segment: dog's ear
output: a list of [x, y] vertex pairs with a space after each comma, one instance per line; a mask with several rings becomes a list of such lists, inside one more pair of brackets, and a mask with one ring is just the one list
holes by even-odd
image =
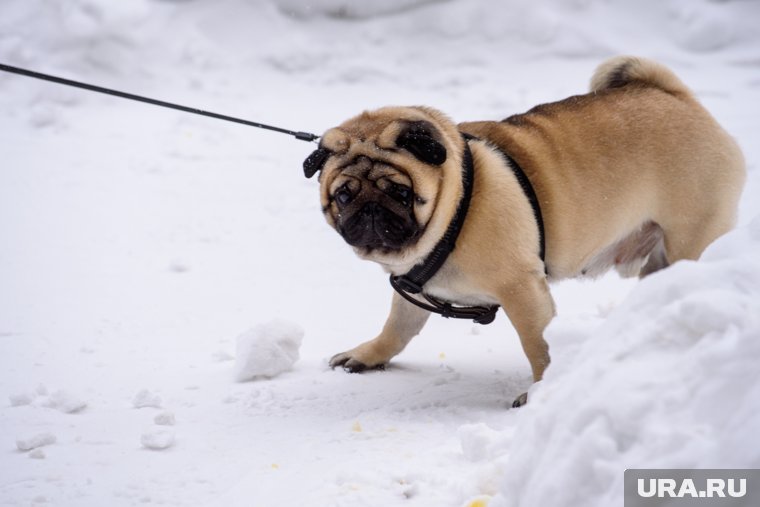
[[419, 121], [410, 123], [401, 133], [395, 142], [397, 146], [408, 151], [417, 159], [425, 163], [433, 165], [442, 165], [446, 160], [447, 156], [447, 152], [443, 144], [436, 140], [433, 135], [433, 127], [427, 122]]
[[304, 174], [306, 178], [310, 178], [314, 176], [314, 174], [322, 169], [327, 159], [332, 153], [330, 150], [320, 147], [308, 156], [303, 163]]

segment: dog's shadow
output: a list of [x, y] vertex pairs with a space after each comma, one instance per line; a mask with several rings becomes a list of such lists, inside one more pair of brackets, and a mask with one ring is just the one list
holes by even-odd
[[409, 361], [394, 361], [381, 370], [370, 370], [357, 374], [350, 374], [338, 369], [324, 376], [323, 381], [328, 384], [332, 399], [351, 400], [352, 411], [382, 411], [401, 414], [422, 411], [427, 413], [460, 415], [464, 412], [502, 410], [510, 408], [515, 398], [529, 388], [532, 382], [529, 370], [504, 371], [473, 366], [455, 369], [445, 364], [416, 363]]

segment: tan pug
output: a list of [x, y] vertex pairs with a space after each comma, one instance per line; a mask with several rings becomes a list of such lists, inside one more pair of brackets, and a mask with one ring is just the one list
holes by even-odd
[[[438, 302], [503, 308], [518, 333], [536, 382], [541, 379], [550, 357], [542, 334], [555, 312], [547, 281], [601, 274], [613, 267], [623, 276], [645, 276], [682, 259], [697, 260], [707, 245], [733, 227], [745, 175], [743, 156], [733, 140], [670, 70], [652, 61], [633, 57], [616, 57], [602, 64], [592, 77], [590, 93], [539, 106], [500, 122], [484, 121], [455, 124], [438, 111], [424, 107], [390, 107], [363, 113], [324, 133], [319, 148], [303, 163], [307, 177], [320, 170], [321, 201], [326, 219], [362, 258], [377, 262], [394, 277], [425, 264], [464, 207], [466, 212], [455, 236], [456, 245], [416, 296], [394, 292], [391, 313], [378, 337], [331, 358], [330, 364], [354, 372], [387, 364], [422, 328], [431, 313], [406, 300], [432, 298]], [[472, 195], [466, 198], [466, 170], [471, 157]], [[527, 394], [521, 394], [513, 406], [527, 402]]]

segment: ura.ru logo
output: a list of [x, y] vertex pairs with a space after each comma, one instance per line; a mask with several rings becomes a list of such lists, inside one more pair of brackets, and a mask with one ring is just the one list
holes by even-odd
[[680, 481], [668, 478], [652, 478], [648, 479], [638, 478], [637, 492], [640, 497], [648, 498], [652, 497], [691, 498], [722, 498], [729, 497], [738, 498], [746, 495], [746, 479], [705, 479], [704, 484], [705, 488], [699, 489], [693, 479], [687, 478]]

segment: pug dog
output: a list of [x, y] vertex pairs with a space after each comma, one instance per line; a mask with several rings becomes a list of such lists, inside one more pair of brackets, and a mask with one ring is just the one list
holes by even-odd
[[[414, 271], [427, 271], [418, 282], [396, 284], [390, 313], [380, 335], [332, 358], [329, 365], [355, 372], [384, 366], [420, 332], [432, 311], [457, 316], [484, 313], [501, 306], [516, 330], [531, 367], [534, 382], [540, 380], [551, 359], [542, 333], [556, 312], [547, 282], [576, 277], [595, 277], [614, 267], [621, 275], [644, 277], [682, 259], [696, 260], [710, 243], [733, 227], [745, 176], [744, 158], [737, 145], [673, 72], [658, 63], [625, 55], [605, 61], [593, 74], [589, 93], [538, 106], [500, 121], [480, 121], [455, 124], [441, 112], [428, 107], [387, 107], [363, 113], [324, 133], [318, 148], [303, 164], [307, 178], [319, 172], [321, 206], [326, 219], [361, 258], [379, 263], [397, 283]], [[524, 392], [512, 404], [517, 407], [528, 401]]]

